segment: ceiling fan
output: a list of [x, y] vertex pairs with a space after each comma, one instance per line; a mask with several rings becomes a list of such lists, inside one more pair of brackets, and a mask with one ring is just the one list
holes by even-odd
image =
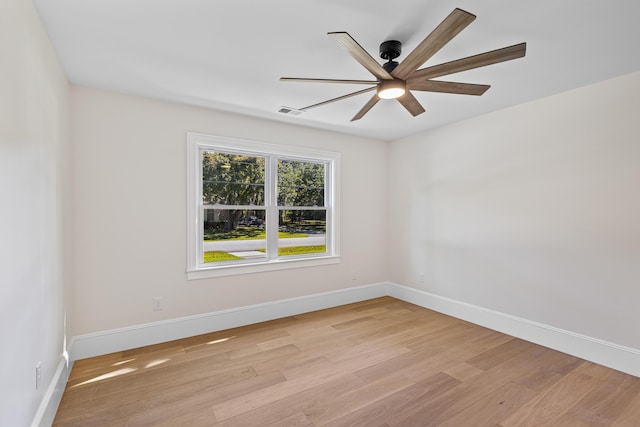
[[357, 61], [376, 77], [376, 80], [353, 80], [281, 77], [280, 81], [319, 83], [359, 84], [371, 86], [365, 89], [298, 109], [299, 112], [376, 90], [375, 94], [350, 121], [360, 120], [380, 99], [397, 99], [414, 117], [426, 111], [413, 95], [411, 90], [471, 95], [481, 96], [490, 86], [486, 85], [433, 80], [431, 79], [522, 57], [526, 54], [526, 42], [444, 63], [420, 69], [422, 65], [472, 22], [477, 16], [457, 8], [447, 17], [400, 63], [393, 60], [401, 55], [401, 42], [394, 40], [385, 41], [380, 46], [380, 57], [388, 62], [381, 65], [346, 32], [331, 32], [327, 34], [332, 37]]

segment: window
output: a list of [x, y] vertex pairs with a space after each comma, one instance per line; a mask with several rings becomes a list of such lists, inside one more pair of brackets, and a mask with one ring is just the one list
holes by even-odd
[[321, 151], [236, 140], [193, 133], [188, 133], [188, 180], [189, 203], [188, 210], [188, 279], [319, 265], [339, 262], [337, 194], [339, 163], [339, 154]]

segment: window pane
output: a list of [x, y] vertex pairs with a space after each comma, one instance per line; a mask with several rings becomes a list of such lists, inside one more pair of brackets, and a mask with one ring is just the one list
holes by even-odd
[[326, 253], [326, 210], [279, 210], [279, 231], [278, 248], [279, 256], [292, 256], [316, 253]]
[[232, 205], [264, 205], [265, 183], [265, 157], [257, 157], [208, 151], [204, 151], [202, 155], [203, 205], [217, 204]]
[[287, 160], [278, 160], [278, 206], [324, 206], [325, 165], [321, 163], [304, 162]]
[[210, 209], [205, 209], [203, 225], [203, 258], [202, 262], [207, 263], [239, 260], [258, 259], [266, 257], [265, 210]]

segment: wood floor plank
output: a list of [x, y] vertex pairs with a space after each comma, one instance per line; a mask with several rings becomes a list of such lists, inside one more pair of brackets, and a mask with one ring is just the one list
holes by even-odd
[[640, 393], [640, 379], [627, 375], [617, 371], [612, 371], [607, 378], [569, 410], [567, 414], [573, 418], [584, 422], [593, 426], [608, 426], [615, 422], [616, 420], [627, 407], [632, 400]]
[[364, 316], [360, 317], [357, 317], [353, 319], [344, 321], [337, 323], [332, 324], [331, 327], [338, 330], [351, 328], [355, 325], [362, 323], [370, 324], [374, 318], [371, 316]]
[[243, 413], [228, 419], [222, 420], [215, 424], [216, 427], [259, 426], [266, 424], [278, 424], [278, 422], [299, 413], [312, 412], [317, 408], [321, 408], [326, 406], [328, 402], [341, 398], [343, 394], [358, 388], [364, 384], [361, 380], [351, 374], [332, 380], [318, 386], [270, 403], [255, 409]]
[[384, 360], [390, 359], [410, 351], [406, 348], [397, 346], [382, 349], [376, 348], [366, 353], [359, 353], [355, 356], [329, 365], [327, 369], [304, 376], [292, 379], [279, 384], [252, 392], [235, 399], [220, 404], [214, 405], [214, 413], [218, 419], [223, 420], [283, 398], [309, 389], [353, 372], [358, 367], [376, 364]]
[[160, 394], [154, 399], [147, 399], [146, 409], [130, 414], [130, 422], [134, 424], [144, 421], [150, 426], [168, 419], [173, 419], [182, 414], [187, 418], [189, 413], [202, 412], [209, 414], [206, 418], [212, 424], [216, 419], [212, 409], [213, 405], [234, 398], [244, 395], [254, 390], [268, 387], [286, 380], [281, 373], [275, 371], [268, 374], [251, 377], [243, 380], [228, 384], [209, 383], [203, 382], [192, 383], [187, 387], [182, 387], [174, 392], [166, 391]]
[[355, 372], [358, 377], [367, 382], [375, 381], [379, 377], [387, 374], [392, 371], [397, 375], [413, 375], [418, 380], [430, 376], [447, 368], [461, 361], [456, 359], [446, 351], [440, 348], [435, 348], [418, 351], [413, 351], [400, 355], [399, 357], [368, 366], [363, 366]]
[[486, 370], [496, 366], [522, 353], [531, 349], [534, 345], [526, 341], [514, 338], [514, 339], [486, 351], [466, 361], [470, 365], [482, 370]]
[[266, 424], [262, 424], [262, 426], [267, 427], [311, 427], [315, 425], [307, 418], [307, 416], [303, 413], [300, 412], [272, 423]]
[[[522, 353], [518, 356], [508, 358], [502, 363], [492, 367], [483, 373], [465, 381], [453, 389], [431, 399], [425, 400], [421, 406], [401, 414], [387, 422], [392, 426], [434, 426], [444, 422], [458, 413], [463, 411], [485, 397], [486, 395], [494, 392], [525, 373], [527, 373], [532, 362], [545, 352], [550, 350], [532, 344], [530, 353]], [[482, 356], [481, 361], [490, 359]]]
[[210, 407], [198, 408], [171, 408], [172, 412], [168, 412], [159, 418], [155, 413], [152, 417], [147, 417], [148, 413], [142, 413], [130, 418], [128, 422], [128, 427], [173, 427], [178, 426], [201, 427], [208, 427], [213, 425], [216, 421], [213, 411]]
[[372, 427], [449, 425], [458, 427], [499, 426], [640, 426], [640, 379], [602, 366], [389, 297], [383, 297], [352, 304], [87, 359], [75, 362], [53, 425], [58, 427], [205, 426], [225, 427], [250, 426], [363, 426]]
[[[566, 414], [560, 418], [555, 421], [553, 425], [547, 427], [592, 427], [592, 425], [584, 422], [580, 420], [574, 418]], [[630, 425], [625, 427], [631, 427]]]
[[[191, 381], [174, 386], [167, 383], [134, 390], [129, 390], [124, 384], [119, 394], [110, 395], [106, 398], [98, 398], [91, 402], [90, 408], [93, 419], [106, 420], [112, 417], [123, 418], [146, 412], [157, 412], [159, 408], [173, 407], [175, 402], [185, 402], [193, 408], [199, 409], [198, 403], [202, 406], [212, 406], [221, 395], [226, 399], [229, 394], [227, 387], [232, 388], [247, 382], [251, 383], [260, 381], [250, 381], [257, 377], [250, 369], [245, 368], [241, 371], [225, 372], [216, 377], [195, 381]], [[60, 421], [66, 420], [83, 419], [87, 412], [87, 407], [77, 407], [72, 410], [66, 411], [64, 416], [59, 417]], [[268, 384], [284, 381], [284, 379], [280, 374], [279, 378], [268, 378]], [[243, 394], [247, 390], [242, 388], [239, 394]], [[263, 381], [265, 376], [258, 379]], [[192, 396], [197, 396], [193, 400]]]
[[617, 417], [612, 424], [612, 427], [640, 427], [640, 392]]
[[[95, 389], [93, 399], [104, 399], [112, 395], [117, 399], [117, 395], [122, 394], [123, 387], [129, 393], [134, 394], [148, 390], [159, 390], [180, 386], [193, 380], [195, 372], [203, 373], [196, 378], [210, 377], [210, 380], [220, 381], [224, 378], [228, 378], [232, 381], [238, 375], [246, 374], [252, 376], [256, 374], [247, 371], [245, 367], [235, 367], [227, 366], [229, 359], [224, 355], [215, 354], [208, 358], [191, 359], [187, 361], [174, 359], [164, 364], [151, 367], [141, 367], [119, 376], [100, 381], [99, 377], [96, 385], [91, 387]], [[76, 387], [81, 394], [91, 383], [81, 386], [72, 386], [71, 390], [75, 391]]]
[[470, 365], [465, 362], [460, 363], [455, 365], [442, 371], [446, 374], [461, 381], [468, 380], [483, 373], [484, 371], [480, 369], [474, 367]]
[[314, 411], [307, 410], [305, 413], [312, 422], [317, 425], [324, 425], [332, 421], [356, 411], [361, 408], [386, 397], [410, 386], [414, 384], [413, 379], [400, 376], [390, 375], [381, 378], [378, 380], [364, 385], [347, 393], [342, 394], [339, 399], [333, 399], [322, 407], [316, 407]]
[[420, 405], [403, 413], [396, 414], [394, 418], [386, 422], [393, 427], [418, 426], [424, 427], [431, 426], [436, 426], [455, 416], [482, 399], [487, 395], [494, 392], [507, 384], [509, 380], [500, 375], [495, 375], [489, 379], [483, 378], [487, 374], [485, 373], [459, 385], [441, 394], [424, 399]]
[[579, 367], [559, 379], [547, 389], [525, 404], [517, 411], [510, 416], [500, 422], [501, 427], [523, 426], [553, 425], [554, 421], [562, 418], [567, 411], [576, 403], [593, 390], [601, 381], [586, 374]]
[[591, 376], [587, 370], [587, 366], [584, 361], [576, 357], [558, 352], [550, 352], [543, 348], [539, 348], [535, 352], [540, 355], [534, 360], [531, 361], [530, 366], [527, 372], [520, 375], [514, 381], [530, 388], [541, 392], [548, 387], [580, 366], [580, 371], [587, 375]]
[[524, 386], [512, 382], [508, 382], [492, 392], [487, 394], [463, 410], [452, 415], [438, 425], [441, 427], [457, 427], [469, 422], [469, 420], [473, 420], [474, 426], [478, 427], [489, 426], [494, 426], [501, 420], [518, 409], [535, 395], [533, 391]]
[[325, 424], [328, 427], [366, 427], [379, 425], [383, 424], [388, 426], [387, 422], [395, 415], [405, 413], [421, 405], [432, 396], [440, 394], [457, 386], [461, 382], [441, 372], [407, 387], [406, 387], [380, 399], [371, 402], [367, 405], [360, 408], [354, 411], [343, 415]]

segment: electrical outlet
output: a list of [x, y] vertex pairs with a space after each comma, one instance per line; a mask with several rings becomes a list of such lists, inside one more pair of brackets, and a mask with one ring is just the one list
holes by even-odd
[[154, 297], [153, 300], [153, 310], [155, 311], [159, 311], [163, 310], [163, 298], [161, 297]]
[[353, 270], [352, 269], [351, 276], [351, 280], [357, 280], [357, 275], [358, 277], [357, 271]]
[[41, 362], [38, 362], [35, 367], [35, 384], [36, 390], [38, 390], [41, 384], [42, 379], [42, 375]]
[[424, 283], [425, 281], [425, 273], [423, 272], [419, 272], [418, 275], [418, 283]]

